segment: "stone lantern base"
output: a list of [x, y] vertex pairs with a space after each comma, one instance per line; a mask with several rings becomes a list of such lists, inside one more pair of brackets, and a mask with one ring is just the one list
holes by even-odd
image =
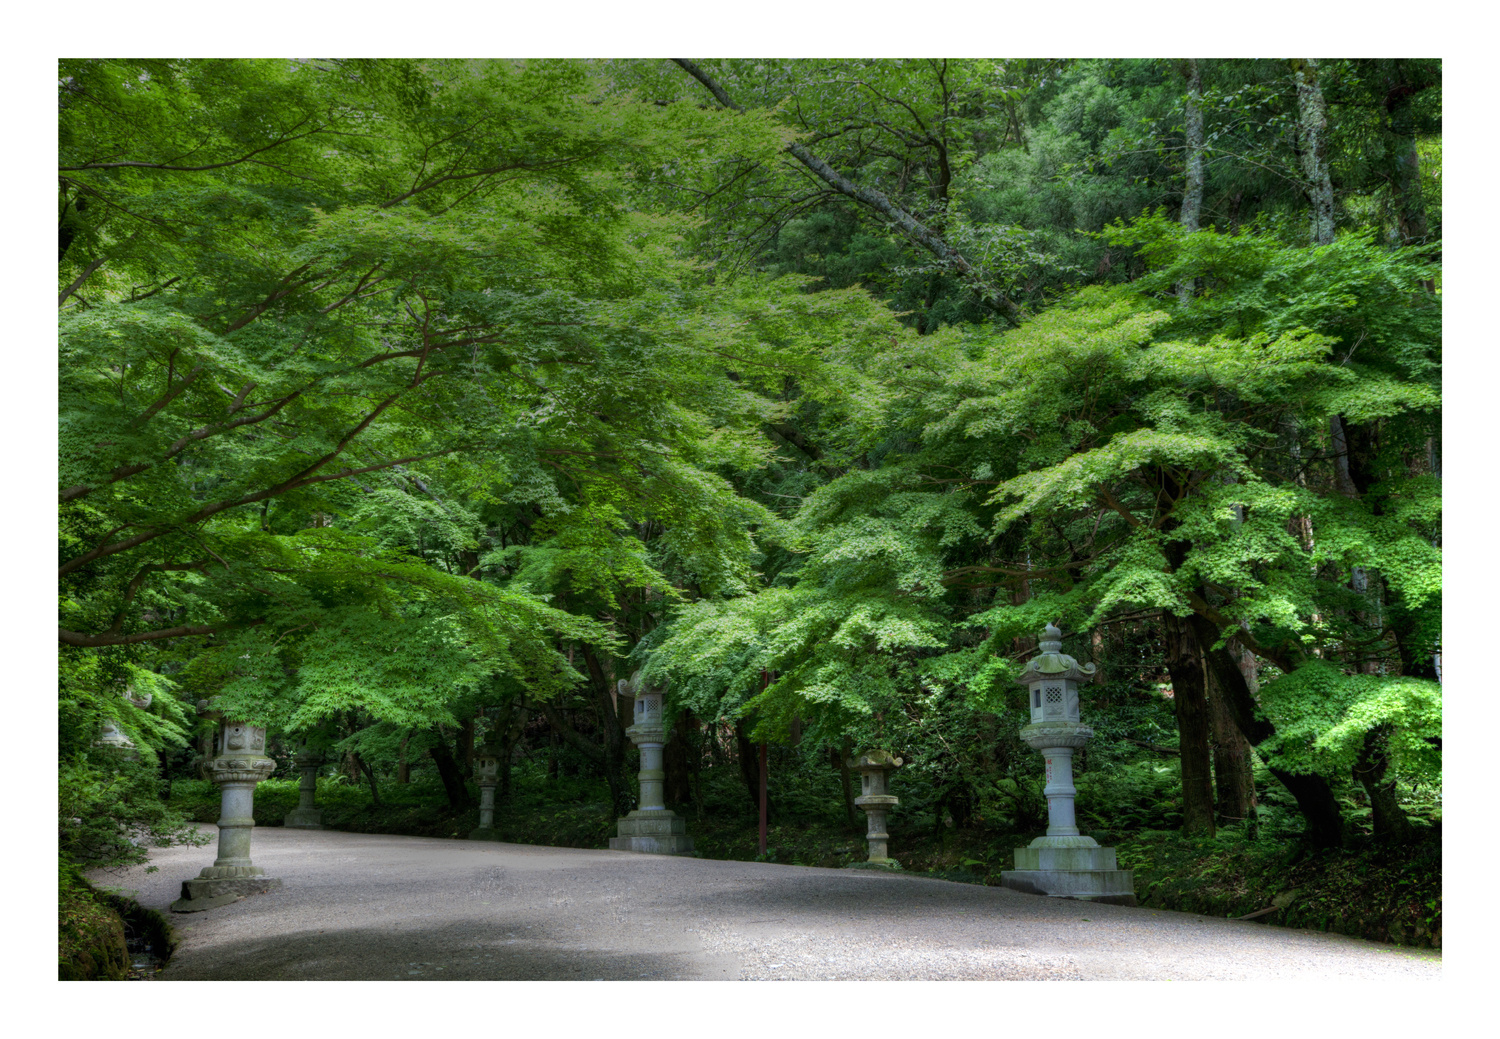
[[321, 810], [317, 808], [297, 808], [288, 813], [284, 818], [283, 826], [287, 828], [318, 830], [324, 829], [321, 820]]
[[670, 855], [693, 855], [693, 839], [685, 834], [685, 820], [666, 809], [648, 810], [637, 809], [617, 821], [618, 836], [608, 840], [610, 849], [617, 850]]
[[250, 895], [270, 893], [283, 887], [282, 879], [265, 876], [261, 867], [218, 867], [210, 866], [203, 869], [199, 877], [182, 882], [181, 897], [169, 907], [174, 912], [194, 912], [217, 907]]
[[1036, 838], [1028, 847], [1015, 849], [1015, 870], [1001, 872], [1001, 887], [1028, 893], [1132, 906], [1136, 905], [1132, 871], [1118, 869], [1115, 848], [1102, 847], [1088, 836], [1052, 836]]

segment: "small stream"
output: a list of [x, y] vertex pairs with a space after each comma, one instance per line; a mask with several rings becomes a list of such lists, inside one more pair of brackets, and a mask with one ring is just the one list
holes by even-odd
[[129, 956], [129, 963], [125, 980], [134, 981], [156, 980], [166, 964], [171, 952], [159, 927], [144, 913], [121, 913], [125, 928], [126, 943]]

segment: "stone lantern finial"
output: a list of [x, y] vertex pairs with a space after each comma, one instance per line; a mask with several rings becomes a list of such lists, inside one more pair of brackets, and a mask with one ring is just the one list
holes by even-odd
[[1062, 632], [1053, 624], [1049, 622], [1044, 629], [1043, 637], [1038, 645], [1042, 653], [1060, 653], [1062, 648], [1061, 638]]

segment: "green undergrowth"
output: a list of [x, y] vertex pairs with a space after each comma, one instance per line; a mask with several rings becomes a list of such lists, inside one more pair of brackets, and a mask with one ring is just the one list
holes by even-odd
[[68, 862], [59, 861], [59, 880], [58, 979], [62, 981], [79, 980], [124, 980], [129, 966], [129, 953], [126, 942], [125, 923], [117, 909]]
[[140, 904], [128, 893], [90, 882], [75, 864], [59, 860], [59, 927], [58, 980], [126, 980], [143, 975], [132, 966], [133, 952], [149, 952], [158, 968], [169, 959], [179, 940], [174, 928], [164, 915]]
[[1276, 925], [1341, 933], [1357, 937], [1415, 947], [1441, 948], [1442, 891], [1440, 830], [1428, 832], [1411, 844], [1393, 846], [1364, 841], [1350, 848], [1303, 854], [1295, 842], [1245, 840], [1233, 827], [1212, 839], [1192, 839], [1175, 832], [1145, 831], [1122, 836], [1116, 844], [1120, 867], [1135, 870], [1135, 887], [1141, 906], [1236, 918], [1270, 909], [1256, 919]]

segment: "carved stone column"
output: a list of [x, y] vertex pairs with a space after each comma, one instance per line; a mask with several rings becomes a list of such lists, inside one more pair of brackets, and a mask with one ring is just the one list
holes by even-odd
[[617, 822], [618, 836], [609, 840], [611, 849], [661, 854], [692, 855], [692, 839], [685, 834], [685, 821], [665, 807], [663, 790], [665, 774], [662, 759], [662, 749], [670, 734], [663, 722], [663, 700], [666, 686], [643, 688], [641, 672], [637, 671], [628, 682], [618, 682], [617, 692], [620, 697], [634, 696], [634, 724], [625, 731], [640, 750], [640, 790], [639, 807]]
[[467, 836], [472, 840], [501, 840], [500, 835], [493, 825], [495, 791], [499, 781], [499, 772], [501, 761], [501, 748], [489, 741], [474, 750], [474, 761], [476, 780], [480, 790], [480, 825]]
[[299, 785], [299, 806], [285, 816], [283, 825], [288, 828], [319, 830], [323, 829], [320, 810], [316, 804], [316, 792], [317, 774], [323, 762], [322, 752], [308, 749], [305, 745], [293, 759], [301, 774]]
[[888, 773], [902, 764], [902, 758], [891, 755], [888, 751], [876, 749], [866, 752], [847, 765], [861, 774], [861, 794], [853, 802], [867, 814], [867, 826], [868, 862], [885, 865], [900, 865], [888, 856], [888, 834], [886, 830], [887, 813], [899, 803], [899, 799], [888, 792]]
[[253, 865], [250, 857], [252, 832], [255, 825], [253, 814], [254, 787], [275, 771], [275, 762], [265, 754], [265, 730], [243, 721], [228, 720], [222, 727], [215, 757], [209, 764], [210, 778], [221, 787], [221, 816], [219, 820], [218, 856], [212, 866], [205, 867], [197, 878], [183, 882], [181, 898], [171, 906], [173, 911], [189, 912], [212, 908], [251, 894], [264, 893], [282, 887], [282, 880], [265, 876], [263, 868]]

